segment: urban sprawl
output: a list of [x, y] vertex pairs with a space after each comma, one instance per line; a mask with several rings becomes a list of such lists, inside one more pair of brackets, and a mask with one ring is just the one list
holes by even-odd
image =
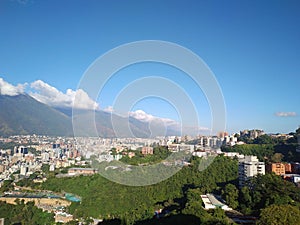
[[[34, 201], [38, 207], [55, 213], [56, 222], [67, 222], [72, 220], [73, 216], [65, 212], [64, 208], [71, 204], [72, 201], [80, 201], [80, 196], [74, 196], [70, 193], [67, 193], [63, 196], [59, 196], [55, 193], [39, 193], [39, 197], [37, 201], [35, 196], [23, 196], [24, 190], [16, 185], [17, 182], [25, 178], [29, 178], [32, 174], [40, 174], [33, 177], [33, 182], [42, 183], [47, 179], [43, 172], [45, 168], [50, 171], [54, 171], [58, 169], [65, 168], [66, 170], [64, 174], [59, 174], [56, 176], [67, 176], [90, 175], [97, 173], [97, 169], [90, 168], [91, 158], [95, 158], [98, 162], [105, 162], [117, 161], [126, 156], [130, 158], [134, 157], [138, 151], [143, 155], [149, 155], [153, 154], [153, 147], [158, 146], [164, 146], [171, 152], [188, 151], [192, 156], [204, 158], [222, 154], [225, 156], [238, 159], [239, 182], [239, 186], [243, 187], [249, 178], [268, 172], [277, 174], [297, 185], [300, 184], [300, 177], [299, 173], [300, 165], [298, 162], [281, 162], [265, 164], [264, 162], [260, 162], [256, 156], [250, 155], [243, 155], [236, 152], [221, 152], [221, 146], [226, 146], [243, 145], [244, 141], [238, 141], [238, 137], [246, 136], [251, 139], [254, 139], [265, 133], [261, 130], [246, 130], [236, 134], [229, 135], [225, 132], [221, 132], [216, 136], [199, 136], [195, 138], [187, 136], [179, 137], [175, 136], [169, 137], [159, 137], [151, 139], [135, 138], [111, 138], [79, 137], [75, 138], [67, 137], [54, 137], [35, 135], [22, 135], [0, 138], [0, 142], [3, 146], [0, 150], [0, 187], [8, 180], [12, 180], [15, 184], [14, 191], [6, 192], [1, 196], [0, 200], [13, 203], [10, 199], [21, 198]], [[214, 208], [217, 204], [222, 205], [222, 209], [227, 210], [233, 210], [220, 202], [211, 194], [206, 195], [201, 195], [202, 200], [206, 209]], [[285, 139], [293, 137], [287, 134], [278, 134], [273, 136]], [[55, 203], [50, 201], [52, 197], [56, 197]], [[192, 144], [192, 140], [198, 141]], [[185, 166], [189, 163], [187, 159]]]

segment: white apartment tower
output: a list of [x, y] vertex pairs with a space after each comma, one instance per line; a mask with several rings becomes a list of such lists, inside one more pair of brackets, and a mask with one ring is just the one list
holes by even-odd
[[265, 174], [265, 166], [264, 162], [259, 162], [256, 156], [245, 156], [244, 158], [240, 159], [239, 160], [239, 166], [238, 170], [239, 174], [239, 186], [242, 187], [244, 186], [246, 181], [250, 178], [255, 176], [259, 174]]

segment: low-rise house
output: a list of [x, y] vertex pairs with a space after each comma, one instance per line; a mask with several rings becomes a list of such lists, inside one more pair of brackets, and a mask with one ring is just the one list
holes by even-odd
[[217, 199], [213, 194], [207, 194], [205, 195], [201, 195], [201, 198], [204, 204], [204, 208], [208, 210], [211, 209], [220, 208], [226, 211], [229, 211], [233, 209], [231, 208]]

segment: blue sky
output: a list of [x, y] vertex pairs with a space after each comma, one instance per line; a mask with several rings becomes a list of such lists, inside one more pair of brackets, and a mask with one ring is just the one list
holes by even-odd
[[[300, 82], [300, 2], [296, 0], [280, 1], [174, 1], [108, 1], [80, 1], [2, 0], [0, 4], [0, 75], [5, 81], [15, 85], [41, 80], [64, 93], [69, 89], [75, 90], [82, 76], [91, 63], [100, 56], [111, 49], [129, 42], [144, 40], [162, 40], [176, 43], [189, 49], [201, 57], [214, 73], [223, 92], [227, 111], [227, 130], [232, 132], [244, 129], [260, 128], [268, 132], [293, 132], [299, 125], [300, 104], [298, 91]], [[113, 105], [114, 98], [126, 83], [143, 76], [159, 75], [172, 79], [186, 89], [199, 111], [201, 124], [205, 127], [210, 126], [210, 109], [204, 95], [180, 72], [173, 68], [155, 65], [137, 65], [120, 72], [113, 77], [99, 97], [98, 101], [102, 109]], [[178, 114], [169, 103], [155, 99], [145, 99], [131, 109], [134, 110], [141, 109], [152, 115], [178, 120]]]

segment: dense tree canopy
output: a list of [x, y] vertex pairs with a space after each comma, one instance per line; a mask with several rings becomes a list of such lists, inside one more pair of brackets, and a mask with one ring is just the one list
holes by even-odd
[[33, 202], [29, 202], [25, 204], [24, 203], [23, 201], [17, 201], [17, 205], [7, 204], [4, 202], [0, 202], [0, 218], [4, 218], [5, 220], [5, 225], [14, 224], [20, 224], [41, 225], [41, 224], [48, 225], [52, 225], [54, 222], [54, 214], [45, 212], [35, 206]]
[[231, 184], [227, 184], [225, 187], [223, 192], [222, 195], [224, 199], [229, 206], [234, 209], [238, 207], [239, 203], [238, 201], [239, 193], [239, 192], [235, 185]]
[[260, 161], [262, 161], [267, 158], [269, 158], [269, 159], [273, 156], [274, 152], [274, 145], [270, 144], [242, 144], [244, 145], [225, 146], [222, 147], [222, 151], [227, 152], [237, 152], [241, 154], [248, 155], [253, 155], [257, 156]]
[[266, 134], [265, 134], [263, 135], [262, 135], [258, 137], [253, 140], [253, 144], [275, 144], [279, 141], [277, 139], [273, 138], [270, 136]]
[[283, 161], [289, 161], [287, 162], [293, 161], [295, 162], [300, 161], [300, 153], [296, 152], [296, 147], [299, 145], [295, 143], [281, 143], [277, 144], [248, 144], [229, 146], [222, 146], [222, 151], [225, 152], [237, 152], [241, 154], [248, 155], [253, 155], [257, 156], [260, 161], [274, 162]]
[[260, 210], [274, 204], [277, 205], [284, 205], [288, 204], [298, 206], [300, 206], [300, 189], [296, 187], [293, 183], [283, 180], [281, 177], [274, 174], [267, 174], [255, 177], [250, 181], [249, 185], [242, 188], [239, 193], [239, 208], [243, 213], [250, 214], [258, 215], [260, 212]]
[[154, 147], [153, 151], [153, 155], [144, 155], [139, 151], [135, 151], [135, 156], [131, 158], [128, 157], [128, 155], [123, 156], [120, 161], [125, 163], [128, 164], [134, 165], [145, 164], [150, 164], [157, 163], [167, 158], [171, 153], [166, 147], [158, 146], [160, 147]]
[[300, 212], [299, 208], [294, 206], [288, 205], [271, 205], [261, 211], [260, 219], [258, 220], [257, 225], [263, 225], [288, 224], [286, 225], [295, 224], [300, 224]]

